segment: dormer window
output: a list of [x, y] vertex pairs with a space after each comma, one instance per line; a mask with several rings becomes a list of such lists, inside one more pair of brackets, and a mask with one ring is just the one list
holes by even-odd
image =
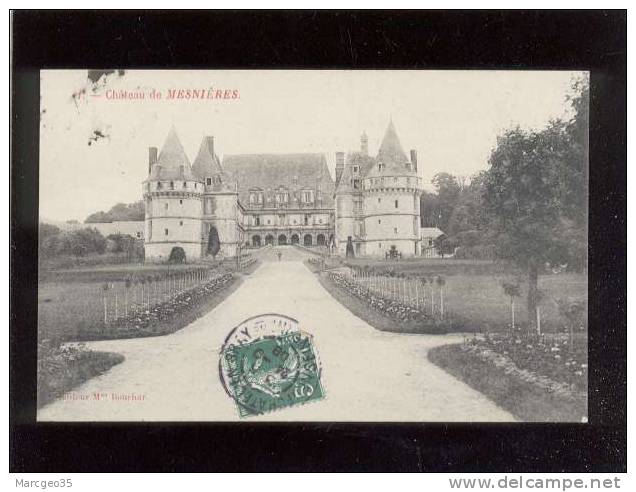
[[174, 190], [174, 182], [172, 181], [170, 181], [170, 189], [173, 190]]
[[163, 187], [162, 186], [161, 182], [157, 182], [157, 190], [159, 190]]
[[187, 188], [187, 182], [184, 181], [183, 183], [183, 187], [184, 189]]
[[210, 186], [212, 183], [212, 179], [211, 177], [207, 177], [206, 180], [206, 185]]
[[384, 167], [384, 164], [382, 163], [378, 163], [378, 171], [383, 171]]
[[304, 190], [303, 192], [302, 190], [301, 198], [303, 203], [312, 203], [313, 201], [313, 191], [309, 190]]

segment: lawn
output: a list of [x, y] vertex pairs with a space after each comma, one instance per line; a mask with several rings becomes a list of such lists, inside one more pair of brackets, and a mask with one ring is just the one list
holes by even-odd
[[[131, 286], [126, 294], [125, 278], [130, 275], [146, 277], [169, 272], [183, 272], [198, 267], [192, 264], [182, 265], [138, 265], [115, 265], [76, 269], [65, 271], [43, 272], [38, 285], [38, 331], [40, 340], [49, 339], [59, 341], [86, 340], [100, 338], [112, 338], [106, 333], [108, 329], [104, 322], [104, 306], [103, 287], [104, 283], [110, 284], [108, 310], [112, 313], [114, 296], [117, 295], [119, 313], [124, 310], [124, 299], [128, 296], [128, 306], [141, 303], [141, 290], [138, 284]], [[191, 308], [192, 315], [200, 316], [211, 309], [234, 291], [241, 282], [240, 274], [225, 288], [215, 293], [201, 304]], [[161, 291], [150, 290], [151, 305], [158, 303], [163, 299]], [[257, 262], [240, 273], [249, 274], [258, 266]], [[192, 316], [184, 315], [179, 318], [185, 323], [193, 320]], [[157, 334], [166, 332], [161, 328]]]
[[[527, 289], [525, 276], [510, 266], [500, 262], [446, 259], [409, 259], [398, 261], [355, 259], [346, 261], [347, 265], [359, 267], [369, 266], [379, 271], [387, 271], [402, 272], [410, 276], [430, 278], [440, 274], [445, 278], [444, 297], [445, 309], [460, 318], [468, 321], [467, 331], [505, 331], [510, 323], [510, 299], [503, 293], [502, 282], [518, 282], [521, 287], [521, 297], [516, 299], [516, 320], [523, 322], [527, 316], [525, 301]], [[542, 329], [546, 331], [562, 330], [562, 318], [559, 313], [557, 299], [587, 300], [587, 275], [573, 273], [543, 274], [539, 278], [539, 289], [545, 294], [541, 306], [541, 315]]]

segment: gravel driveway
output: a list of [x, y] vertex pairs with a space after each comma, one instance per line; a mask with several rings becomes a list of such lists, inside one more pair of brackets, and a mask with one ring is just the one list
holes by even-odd
[[39, 421], [239, 421], [234, 402], [225, 392], [219, 378], [219, 353], [223, 341], [232, 328], [245, 319], [263, 313], [280, 313], [297, 319], [302, 329], [312, 333], [323, 369], [322, 380], [326, 395], [324, 400], [240, 420], [300, 421], [514, 421], [513, 416], [482, 395], [430, 363], [426, 357], [427, 351], [434, 346], [461, 341], [461, 335], [414, 335], [379, 332], [354, 315], [332, 298], [302, 262], [304, 253], [284, 246], [282, 262], [276, 259], [276, 250], [268, 250], [266, 261], [229, 297], [209, 313], [178, 332], [161, 337], [93, 342], [86, 344], [92, 349], [122, 353], [127, 360], [102, 375], [86, 382], [71, 393], [72, 398], [51, 403], [38, 412]]

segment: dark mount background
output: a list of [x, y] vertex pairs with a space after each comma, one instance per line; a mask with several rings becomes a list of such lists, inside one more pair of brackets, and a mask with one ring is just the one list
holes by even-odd
[[[396, 11], [178, 12], [14, 11], [12, 15], [11, 281], [10, 344], [10, 472], [83, 471], [350, 471], [521, 472], [625, 472], [626, 460], [626, 11]], [[591, 69], [589, 262], [590, 424], [249, 424], [35, 424], [37, 312], [37, 224], [38, 212], [39, 68], [87, 68], [98, 70], [137, 68], [193, 68], [500, 69]]]

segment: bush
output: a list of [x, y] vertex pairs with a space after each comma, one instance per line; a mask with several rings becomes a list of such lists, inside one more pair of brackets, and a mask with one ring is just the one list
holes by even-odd
[[176, 246], [177, 247], [173, 247], [170, 253], [169, 259], [169, 263], [185, 263], [186, 261], [186, 255], [184, 250], [180, 247]]

